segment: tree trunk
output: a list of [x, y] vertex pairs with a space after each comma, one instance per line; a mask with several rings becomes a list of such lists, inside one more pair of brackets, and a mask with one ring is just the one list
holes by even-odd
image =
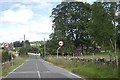
[[112, 40], [110, 38], [111, 45], [113, 50], [115, 50], [114, 45]]

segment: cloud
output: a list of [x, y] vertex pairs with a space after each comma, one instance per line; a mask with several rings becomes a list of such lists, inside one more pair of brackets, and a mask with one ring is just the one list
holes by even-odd
[[19, 0], [0, 0], [0, 2], [19, 2], [26, 3], [31, 2], [29, 3], [33, 2], [37, 3], [42, 2], [61, 2], [61, 0], [21, 0], [23, 1]]
[[53, 6], [52, 5], [54, 4], [48, 3], [44, 3], [46, 2], [40, 3], [23, 3], [25, 4], [21, 3], [9, 3], [9, 2], [7, 3], [9, 7], [10, 8], [4, 9], [4, 6], [3, 9], [0, 13], [0, 42], [12, 42], [20, 40], [20, 41], [23, 40], [23, 36], [24, 34], [26, 35], [26, 39], [30, 41], [37, 41], [44, 40], [44, 38], [49, 39], [49, 34], [53, 32], [52, 29], [52, 23], [50, 17], [49, 19], [50, 10], [51, 10]]
[[10, 9], [9, 10], [3, 11], [2, 14], [3, 15], [0, 20], [2, 22], [9, 22], [20, 23], [25, 24], [26, 23], [32, 18], [33, 14], [32, 10], [28, 9], [21, 9], [14, 11]]

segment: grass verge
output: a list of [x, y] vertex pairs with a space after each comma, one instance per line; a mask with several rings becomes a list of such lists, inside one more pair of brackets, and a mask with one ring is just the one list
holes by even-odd
[[2, 75], [2, 68], [0, 68], [0, 78]]
[[66, 69], [78, 75], [81, 75], [85, 77], [94, 78], [118, 78], [118, 72], [117, 68], [113, 68], [112, 66], [103, 65], [91, 63], [85, 64], [75, 63], [68, 61], [67, 61], [62, 58], [57, 59], [54, 57], [47, 57], [43, 58], [43, 59], [49, 62], [53, 63], [53, 64]]
[[0, 78], [2, 75], [2, 49], [0, 49]]
[[19, 57], [15, 58], [14, 63], [12, 66], [10, 63], [6, 64], [2, 67], [2, 77], [6, 76], [7, 74], [16, 68], [27, 60], [29, 58], [26, 56], [22, 57]]

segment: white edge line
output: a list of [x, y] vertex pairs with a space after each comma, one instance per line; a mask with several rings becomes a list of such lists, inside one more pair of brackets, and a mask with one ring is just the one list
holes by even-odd
[[61, 69], [62, 69], [72, 75], [76, 77], [81, 78], [84, 80], [87, 80], [83, 78], [69, 71], [65, 69], [55, 65], [51, 63], [44, 60], [46, 62], [53, 65], [58, 68]]
[[[25, 62], [23, 63], [16, 68], [12, 70], [12, 71], [8, 73], [9, 74], [5, 76], [4, 78], [7, 78], [8, 76], [9, 75], [12, 73], [24, 64]], [[26, 60], [27, 63], [28, 60]]]

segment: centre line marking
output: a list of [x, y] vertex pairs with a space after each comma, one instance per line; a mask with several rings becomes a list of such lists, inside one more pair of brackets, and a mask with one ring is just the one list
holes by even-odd
[[38, 69], [38, 65], [36, 60], [36, 65], [38, 76], [40, 79], [40, 73]]
[[37, 71], [39, 79], [40, 77], [40, 72], [38, 71]]
[[27, 72], [23, 71], [21, 72], [9, 72], [12, 73], [38, 73], [35, 71], [25, 71]]

